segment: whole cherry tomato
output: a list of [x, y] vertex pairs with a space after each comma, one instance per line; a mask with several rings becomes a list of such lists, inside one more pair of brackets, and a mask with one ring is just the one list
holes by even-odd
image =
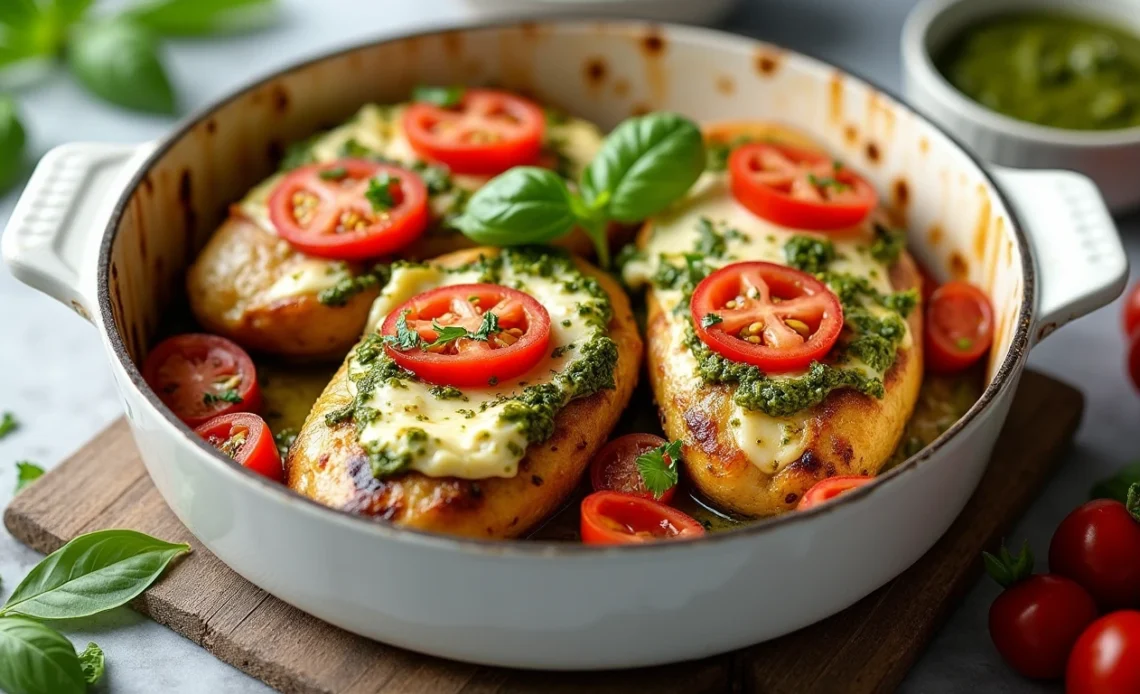
[[1140, 692], [1140, 612], [1129, 610], [1113, 612], [1093, 622], [1081, 635], [1071, 650], [1066, 671], [1066, 694], [1129, 694]]
[[1140, 327], [1140, 283], [1136, 283], [1129, 291], [1125, 299], [1123, 314], [1123, 320], [1124, 332], [1126, 336], [1133, 336]]
[[1029, 575], [1032, 569], [1032, 556], [1027, 547], [1015, 558], [1003, 547], [999, 558], [986, 554], [987, 570], [1007, 589], [992, 603], [989, 614], [989, 627], [991, 638], [997, 650], [1011, 667], [1027, 678], [1052, 679], [1063, 675], [1069, 651], [1082, 632], [1097, 617], [1096, 604], [1086, 590], [1071, 579], [1053, 574]]
[[1140, 525], [1123, 503], [1109, 499], [1097, 499], [1084, 504], [1073, 511], [1059, 525], [1052, 538], [1049, 550], [1049, 565], [1052, 572], [1071, 578], [1083, 586], [1093, 597], [1102, 610], [1108, 610], [1140, 607]]
[[1128, 364], [1130, 376], [1135, 387], [1140, 390], [1140, 329], [1132, 336], [1129, 341]]

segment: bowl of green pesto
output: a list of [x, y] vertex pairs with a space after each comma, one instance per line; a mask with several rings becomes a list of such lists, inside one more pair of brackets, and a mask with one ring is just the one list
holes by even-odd
[[1140, 168], [1140, 0], [920, 0], [908, 17], [902, 36], [904, 90], [910, 102], [947, 128], [984, 159], [1008, 166], [1078, 170], [1094, 179], [1113, 212], [1140, 207], [1140, 183], [1134, 176]]

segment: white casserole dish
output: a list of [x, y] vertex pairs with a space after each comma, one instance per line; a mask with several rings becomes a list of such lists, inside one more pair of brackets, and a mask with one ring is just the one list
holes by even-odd
[[[481, 27], [427, 33], [358, 46], [298, 65], [233, 94], [183, 122], [166, 140], [139, 146], [72, 144], [54, 150], [39, 163], [3, 238], [3, 255], [17, 277], [71, 306], [100, 330], [131, 427], [150, 475], [175, 513], [206, 546], [244, 577], [285, 601], [346, 629], [402, 647], [462, 660], [530, 668], [586, 669], [639, 666], [700, 657], [782, 635], [843, 609], [904, 570], [931, 546], [959, 513], [981, 476], [1032, 346], [1058, 326], [1108, 302], [1122, 291], [1128, 267], [1115, 228], [1095, 187], [1080, 174], [985, 169], [943, 132], [892, 98], [831, 66], [773, 46], [709, 30], [628, 22], [553, 22]], [[808, 131], [869, 178], [909, 221], [912, 250], [941, 275], [968, 278], [992, 295], [997, 321], [985, 393], [964, 418], [926, 449], [876, 482], [825, 506], [694, 541], [607, 548], [552, 543], [461, 540], [401, 529], [320, 506], [231, 462], [181, 424], [147, 387], [137, 368], [168, 304], [180, 298], [183, 271], [224, 213], [227, 204], [272, 170], [283, 144], [348, 117], [363, 101], [398, 101], [416, 83], [486, 82], [517, 88], [609, 127], [635, 111], [673, 108], [699, 120], [761, 118], [783, 121]]]

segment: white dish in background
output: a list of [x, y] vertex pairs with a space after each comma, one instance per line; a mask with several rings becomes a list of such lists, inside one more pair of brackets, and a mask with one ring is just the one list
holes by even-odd
[[904, 94], [913, 106], [947, 129], [984, 160], [1009, 166], [1074, 170], [1089, 176], [1098, 186], [1112, 212], [1119, 212], [1140, 206], [1140, 127], [1100, 131], [1084, 131], [1055, 128], [1026, 122], [990, 110], [956, 89], [935, 67], [932, 58], [963, 30], [985, 18], [1017, 12], [1046, 12], [1063, 13], [1124, 27], [1140, 34], [1140, 0], [921, 0], [908, 15], [902, 34]]
[[548, 15], [571, 16], [603, 16], [633, 18], [656, 21], [706, 25], [715, 23], [724, 17], [738, 4], [739, 0], [466, 0], [467, 4], [479, 11], [498, 16], [541, 16]]

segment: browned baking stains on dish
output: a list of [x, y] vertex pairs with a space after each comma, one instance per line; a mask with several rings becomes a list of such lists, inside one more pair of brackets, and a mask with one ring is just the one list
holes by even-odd
[[865, 153], [867, 160], [873, 164], [879, 164], [881, 155], [878, 145], [875, 142], [867, 141], [865, 148]]
[[463, 51], [464, 37], [462, 33], [458, 31], [447, 31], [440, 35], [444, 51], [453, 60], [461, 56]]
[[953, 251], [950, 256], [950, 271], [953, 279], [960, 280], [966, 279], [969, 273], [969, 266], [966, 260], [959, 251]]
[[727, 96], [732, 95], [735, 91], [735, 84], [732, 78], [727, 75], [720, 75], [716, 81], [716, 88], [718, 92]]
[[668, 84], [664, 62], [662, 58], [667, 50], [666, 40], [656, 28], [652, 28], [642, 35], [639, 42], [640, 50], [643, 56], [644, 81], [647, 86], [650, 100], [656, 103], [660, 103], [664, 101], [667, 95]]
[[834, 123], [838, 123], [842, 120], [843, 114], [843, 101], [844, 81], [842, 73], [834, 72], [829, 81], [829, 111], [831, 119]]
[[666, 43], [664, 37], [655, 29], [651, 29], [641, 40], [641, 48], [646, 57], [653, 58], [659, 57], [666, 50]]
[[528, 21], [526, 22], [522, 22], [518, 25], [520, 32], [524, 38], [531, 40], [537, 40], [541, 35], [542, 29], [538, 23], [533, 21]]
[[601, 85], [606, 79], [608, 70], [606, 62], [604, 58], [600, 56], [594, 56], [589, 58], [584, 62], [583, 71], [587, 84], [590, 88], [595, 88]]
[[973, 235], [973, 255], [980, 262], [984, 261], [991, 218], [992, 206], [987, 192], [984, 186], [979, 184], [977, 188], [979, 199], [979, 207]]
[[216, 133], [217, 129], [217, 123], [215, 119], [211, 118], [206, 120], [205, 125], [205, 130], [208, 135], [212, 135]]
[[288, 91], [280, 84], [274, 84], [272, 88], [272, 102], [275, 110], [280, 114], [284, 114], [288, 111], [290, 103], [290, 97]]
[[614, 80], [613, 89], [614, 95], [620, 98], [628, 96], [630, 89], [630, 84], [627, 79], [619, 77]]
[[767, 48], [758, 48], [754, 57], [754, 65], [757, 72], [764, 77], [770, 77], [774, 75], [780, 66], [780, 55], [776, 52]]
[[944, 237], [944, 232], [942, 228], [939, 224], [934, 224], [929, 229], [927, 233], [927, 238], [930, 244], [935, 247], [939, 245]]
[[881, 122], [882, 126], [882, 134], [884, 138], [889, 139], [892, 137], [895, 121], [895, 115], [894, 110], [891, 105], [882, 94], [876, 91], [872, 91], [867, 100], [867, 117], [868, 123]]
[[854, 146], [858, 139], [858, 132], [856, 127], [852, 124], [848, 124], [844, 127], [844, 131], [843, 133], [845, 142], [850, 146]]
[[648, 114], [653, 110], [651, 106], [643, 103], [637, 103], [632, 106], [630, 112], [630, 116], [640, 116]]
[[919, 138], [918, 146], [920, 153], [926, 155], [929, 151], [930, 145], [929, 141], [927, 137], [924, 136]]
[[905, 213], [909, 203], [909, 188], [905, 179], [900, 177], [894, 183], [892, 188], [894, 205], [900, 213]]
[[148, 195], [153, 195], [154, 190], [154, 186], [153, 181], [149, 173], [146, 173], [141, 180], [141, 185], [144, 191]]

